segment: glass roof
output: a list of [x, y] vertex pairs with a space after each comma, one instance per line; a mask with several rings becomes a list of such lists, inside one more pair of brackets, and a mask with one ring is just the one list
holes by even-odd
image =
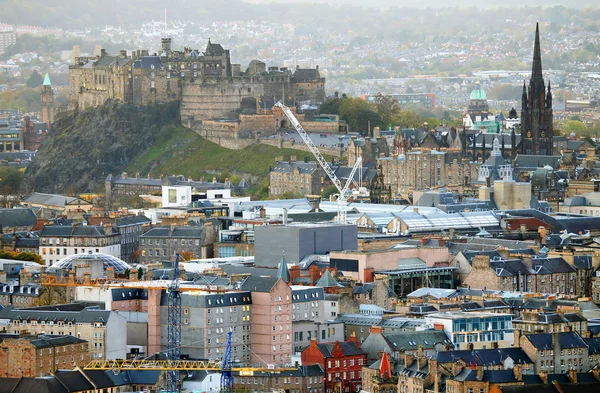
[[133, 268], [125, 262], [118, 258], [114, 256], [108, 254], [100, 253], [83, 253], [66, 257], [54, 264], [52, 266], [50, 269], [55, 270], [63, 268], [63, 269], [72, 270], [73, 260], [102, 260], [104, 265], [104, 269], [110, 267], [114, 268], [115, 273], [124, 273], [127, 269], [131, 270]]

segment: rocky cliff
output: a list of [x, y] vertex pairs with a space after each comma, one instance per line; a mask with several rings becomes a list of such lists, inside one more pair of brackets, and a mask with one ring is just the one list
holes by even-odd
[[39, 149], [36, 157], [26, 170], [24, 181], [25, 191], [32, 191], [54, 193], [73, 193], [96, 187], [104, 180], [109, 173], [115, 174], [123, 171], [135, 157], [151, 147], [165, 130], [179, 123], [178, 104], [141, 107], [113, 102], [107, 102], [104, 106], [91, 109], [57, 121]]

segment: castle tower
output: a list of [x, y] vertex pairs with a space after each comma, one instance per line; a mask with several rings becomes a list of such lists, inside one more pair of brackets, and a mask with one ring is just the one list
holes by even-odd
[[541, 54], [539, 32], [539, 23], [536, 27], [532, 71], [532, 75], [530, 80], [528, 89], [523, 84], [521, 119], [522, 146], [520, 151], [524, 154], [535, 155], [552, 155], [553, 118], [552, 105], [552, 95], [549, 83], [547, 91], [542, 72]]
[[54, 104], [54, 95], [50, 80], [49, 74], [46, 73], [41, 93], [41, 102], [40, 121], [48, 123], [54, 123], [54, 111], [55, 113]]

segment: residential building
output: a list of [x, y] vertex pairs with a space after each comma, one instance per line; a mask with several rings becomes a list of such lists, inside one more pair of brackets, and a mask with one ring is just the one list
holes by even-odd
[[521, 331], [524, 333], [535, 333], [576, 332], [582, 335], [587, 334], [588, 328], [588, 322], [580, 313], [574, 312], [546, 312], [535, 309], [533, 310], [522, 310], [520, 318], [513, 319], [513, 328], [517, 331]]
[[[28, 283], [24, 282], [20, 283], [13, 281], [5, 283], [0, 282], [0, 306], [13, 305], [20, 308], [34, 306], [39, 300], [41, 286], [37, 283]], [[21, 277], [28, 273], [21, 267]]]
[[[472, 269], [463, 280], [463, 285], [494, 290], [516, 291], [540, 293], [575, 294], [578, 288], [577, 275], [577, 270], [566, 262], [562, 257], [523, 256], [518, 259], [505, 259], [501, 256], [492, 256], [491, 260], [489, 255], [477, 255], [472, 258]], [[577, 294], [583, 296], [585, 294]]]
[[291, 363], [293, 329], [292, 328], [292, 290], [284, 280], [279, 278], [248, 276], [241, 285], [242, 290], [251, 292], [252, 306], [252, 319], [250, 339], [252, 350], [252, 363], [265, 363], [279, 365], [286, 365]]
[[140, 246], [140, 253], [139, 262], [144, 264], [160, 262], [164, 260], [174, 260], [175, 254], [185, 252], [190, 253], [195, 258], [199, 258], [203, 259], [212, 257], [213, 244], [217, 237], [217, 228], [210, 221], [203, 226], [188, 226], [158, 227], [154, 228], [139, 236]]
[[44, 227], [40, 234], [40, 240], [39, 253], [47, 266], [51, 266], [66, 257], [86, 253], [99, 253], [111, 255], [117, 257], [121, 257], [121, 242], [120, 235], [110, 224], [102, 226], [72, 225], [49, 225]]
[[0, 334], [0, 343], [3, 349], [0, 353], [0, 378], [40, 377], [51, 375], [59, 369], [70, 369], [76, 367], [82, 367], [88, 364], [90, 360], [90, 349], [88, 344], [85, 340], [68, 335], [44, 335]]
[[362, 350], [354, 337], [351, 341], [339, 342], [328, 344], [318, 344], [316, 340], [311, 340], [309, 346], [303, 350], [301, 356], [303, 365], [319, 364], [324, 370], [324, 383], [325, 393], [344, 392], [356, 392], [361, 390], [362, 382], [362, 368], [367, 365], [367, 354]]
[[6, 50], [9, 47], [16, 44], [16, 33], [14, 30], [10, 29], [4, 29], [4, 28], [0, 30], [0, 54], [3, 54]]
[[425, 320], [426, 324], [431, 325], [437, 330], [443, 330], [448, 336], [454, 345], [456, 349], [476, 349], [499, 348], [505, 347], [513, 345], [514, 340], [514, 336], [512, 324], [512, 315], [508, 314], [489, 313], [479, 312], [440, 312], [431, 314], [425, 316]]
[[453, 345], [444, 331], [434, 330], [416, 331], [412, 332], [384, 333], [380, 326], [371, 326], [368, 338], [361, 344], [361, 348], [368, 354], [369, 363], [375, 361], [380, 358], [382, 352], [387, 353], [391, 358], [399, 360], [404, 358], [405, 353], [421, 350], [425, 356], [431, 356], [437, 352], [453, 349]]
[[[203, 359], [213, 358], [218, 360], [224, 356], [229, 332], [232, 332], [232, 342], [231, 355], [233, 361], [238, 361], [245, 365], [249, 365], [253, 362], [257, 363], [261, 360], [253, 360], [252, 355], [257, 349], [248, 345], [252, 340], [254, 325], [259, 318], [255, 314], [251, 292], [243, 292], [208, 293], [200, 291], [196, 292], [186, 292], [182, 294], [182, 353], [192, 358]], [[162, 297], [160, 315], [160, 328], [161, 350], [167, 350], [167, 329], [168, 325], [167, 296]]]
[[91, 360], [106, 359], [124, 359], [126, 355], [126, 318], [115, 312], [102, 310], [91, 307], [87, 308], [76, 305], [54, 306], [16, 309], [12, 306], [8, 306], [0, 310], [0, 319], [5, 320], [7, 325], [0, 327], [0, 333], [39, 334], [59, 335], [63, 336], [70, 335], [88, 341]]
[[269, 172], [269, 196], [274, 197], [279, 196], [285, 193], [289, 193], [301, 196], [310, 195], [320, 195], [323, 191], [326, 174], [317, 162], [292, 161], [286, 162], [278, 160]]
[[590, 360], [589, 347], [583, 338], [576, 332], [557, 332], [553, 333], [533, 334], [516, 334], [515, 344], [521, 347], [535, 363], [535, 370], [538, 372], [544, 371], [550, 373], [559, 373], [564, 374], [570, 370], [574, 370], [578, 372], [586, 372], [599, 364], [590, 364]]
[[325, 374], [322, 368], [318, 363], [313, 365], [303, 365], [294, 370], [276, 371], [278, 372], [262, 371], [255, 372], [250, 376], [244, 376], [242, 372], [234, 372], [234, 390], [239, 391], [250, 391], [258, 393], [270, 393], [276, 391], [280, 391], [292, 393], [325, 393], [324, 388], [323, 379]]

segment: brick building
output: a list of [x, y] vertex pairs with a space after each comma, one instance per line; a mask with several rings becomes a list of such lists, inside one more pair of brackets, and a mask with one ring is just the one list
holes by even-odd
[[50, 375], [60, 369], [68, 369], [85, 366], [90, 360], [90, 355], [88, 343], [82, 339], [66, 335], [33, 335], [5, 334], [0, 334], [0, 344], [3, 348], [0, 352], [0, 377], [5, 378], [38, 377]]
[[301, 358], [304, 365], [318, 364], [324, 368], [325, 376], [325, 393], [343, 393], [356, 392], [361, 390], [362, 382], [362, 369], [367, 363], [367, 353], [361, 349], [355, 337], [352, 337], [350, 341], [342, 342], [338, 341], [332, 344], [318, 344], [316, 340], [311, 340], [309, 346], [302, 351]]

